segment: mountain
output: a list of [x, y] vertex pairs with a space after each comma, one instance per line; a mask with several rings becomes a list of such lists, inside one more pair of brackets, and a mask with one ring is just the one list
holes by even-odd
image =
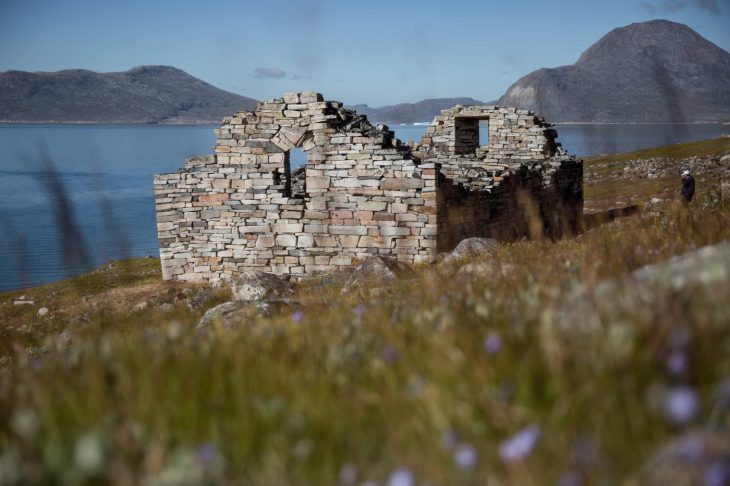
[[256, 100], [228, 92], [215, 87], [176, 68], [168, 66], [140, 66], [125, 72], [101, 73], [77, 69], [54, 72], [36, 72], [8, 71], [0, 73], [0, 122], [169, 123], [218, 123], [225, 116], [239, 110], [251, 110], [256, 108]]
[[370, 121], [384, 123], [406, 123], [429, 122], [444, 109], [450, 108], [458, 104], [469, 105], [485, 103], [468, 97], [458, 97], [456, 98], [446, 98], [422, 100], [416, 103], [404, 103], [376, 108], [372, 108], [365, 104], [348, 106], [348, 108], [354, 109], [360, 114], [367, 115]]
[[584, 52], [574, 65], [534, 71], [515, 82], [498, 101], [499, 105], [516, 106], [533, 110], [553, 122], [667, 122], [730, 121], [730, 53], [713, 44], [685, 25], [663, 20], [633, 24], [613, 30]]

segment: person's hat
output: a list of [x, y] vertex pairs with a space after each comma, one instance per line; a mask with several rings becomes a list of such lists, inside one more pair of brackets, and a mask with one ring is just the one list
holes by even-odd
[[690, 171], [688, 170], [684, 170], [682, 174], [683, 176], [687, 176], [690, 175]]

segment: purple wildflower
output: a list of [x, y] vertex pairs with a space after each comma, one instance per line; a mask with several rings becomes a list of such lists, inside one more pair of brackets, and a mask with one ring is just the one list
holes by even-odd
[[413, 474], [408, 467], [400, 467], [392, 472], [388, 480], [388, 486], [413, 486], [415, 483], [415, 479]]
[[348, 464], [343, 465], [339, 473], [339, 480], [340, 484], [345, 485], [351, 485], [355, 483], [357, 479], [358, 474], [358, 470], [357, 466], [351, 463], [346, 463]]
[[716, 460], [707, 467], [704, 473], [703, 482], [704, 486], [727, 486], [730, 482], [730, 467], [726, 464], [719, 460]]
[[666, 418], [671, 422], [677, 424], [684, 424], [693, 420], [699, 412], [700, 402], [696, 392], [691, 388], [687, 386], [677, 386], [669, 391], [665, 397], [664, 410]]
[[453, 457], [454, 461], [458, 468], [462, 470], [469, 470], [474, 468], [477, 463], [478, 457], [476, 449], [471, 444], [461, 444], [454, 450]]
[[501, 350], [502, 346], [502, 339], [500, 334], [496, 332], [491, 332], [493, 333], [488, 334], [484, 341], [483, 345], [484, 349], [487, 354], [491, 355], [495, 354]]
[[451, 429], [444, 433], [441, 440], [442, 447], [447, 450], [451, 450], [455, 447], [457, 443], [459, 438], [458, 434], [455, 430]]
[[198, 459], [203, 463], [209, 463], [215, 458], [216, 454], [216, 448], [213, 444], [209, 443], [204, 443], [198, 447], [197, 452]]
[[529, 456], [540, 438], [541, 430], [539, 426], [535, 425], [529, 425], [508, 439], [501, 442], [499, 446], [499, 454], [504, 462], [515, 462], [520, 461]]
[[412, 486], [417, 482], [411, 470], [406, 467], [400, 467], [392, 472], [388, 480], [388, 486]]
[[447, 305], [449, 302], [449, 298], [446, 294], [442, 294], [440, 297], [440, 304], [443, 305]]
[[304, 313], [302, 310], [298, 309], [292, 315], [292, 319], [296, 324], [300, 323], [304, 315]]
[[583, 482], [583, 477], [579, 472], [573, 471], [569, 471], [561, 476], [558, 481], [558, 486], [582, 486]]
[[386, 344], [383, 348], [381, 352], [381, 356], [383, 360], [387, 363], [391, 364], [395, 362], [399, 359], [399, 354], [395, 346], [391, 344]]
[[684, 352], [678, 351], [674, 351], [668, 358], [666, 362], [666, 366], [669, 373], [674, 376], [682, 375], [687, 372], [688, 360], [687, 356]]
[[706, 448], [703, 439], [697, 436], [689, 436], [691, 437], [684, 438], [679, 442], [677, 452], [680, 459], [685, 462], [690, 463], [697, 463], [701, 461], [705, 453]]
[[357, 318], [361, 319], [365, 313], [367, 309], [366, 308], [363, 304], [358, 304], [353, 310], [354, 313]]

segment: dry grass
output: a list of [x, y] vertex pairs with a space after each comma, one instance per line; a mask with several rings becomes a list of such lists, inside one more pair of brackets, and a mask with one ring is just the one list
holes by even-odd
[[[587, 158], [584, 162], [586, 180], [584, 190], [586, 212], [604, 211], [616, 207], [624, 207], [634, 205], [646, 205], [653, 198], [659, 198], [666, 201], [680, 201], [680, 170], [676, 170], [672, 176], [661, 175], [655, 178], [646, 177], [626, 176], [623, 171], [628, 162], [649, 159], [661, 159], [675, 166], [680, 166], [682, 160], [692, 157], [718, 157], [730, 153], [730, 136], [716, 139], [641, 150], [629, 153]], [[696, 173], [697, 193], [722, 193], [721, 182], [730, 182], [727, 170], [708, 173]]]
[[[730, 372], [730, 283], [716, 286], [711, 295], [696, 291], [678, 295], [658, 290], [640, 305], [621, 284], [595, 328], [564, 312], [582, 288], [582, 302], [600, 298], [591, 292], [603, 281], [620, 281], [636, 268], [730, 238], [730, 208], [717, 193], [704, 192], [689, 210], [668, 202], [655, 210], [600, 226], [570, 241], [521, 241], [500, 246], [493, 257], [504, 269], [496, 279], [458, 274], [459, 265], [420, 267], [414, 280], [401, 281], [376, 294], [340, 295], [338, 284], [310, 284], [301, 290], [299, 312], [247, 319], [235, 330], [218, 329], [204, 337], [192, 329], [203, 310], [192, 311], [179, 304], [168, 314], [154, 306], [134, 314], [98, 308], [81, 324], [72, 320], [80, 295], [91, 301], [123, 299], [110, 288], [153, 289], [166, 296], [168, 285], [160, 283], [155, 260], [135, 260], [115, 276], [101, 272], [25, 292], [43, 302], [50, 295], [70, 310], [49, 322], [34, 317], [33, 310], [2, 306], [4, 364], [0, 374], [0, 483], [15, 474], [19, 483], [207, 484], [359, 484], [369, 479], [384, 482], [394, 474], [413, 475], [420, 484], [553, 484], [568, 474], [582, 477], [587, 485], [638, 478], [643, 464], [659, 445], [692, 427], [713, 423], [730, 432], [730, 420], [723, 410], [717, 422], [716, 391]], [[683, 425], [671, 421], [662, 413], [662, 396], [681, 383], [698, 396], [700, 409]], [[675, 375], [666, 364], [680, 334], [690, 339], [683, 349], [688, 369]], [[533, 447], [509, 451], [504, 445], [521, 430], [528, 447], [531, 431], [541, 431]], [[26, 334], [17, 331], [21, 322], [33, 324]], [[220, 293], [208, 306], [226, 298]], [[17, 293], [0, 296], [4, 302]]]

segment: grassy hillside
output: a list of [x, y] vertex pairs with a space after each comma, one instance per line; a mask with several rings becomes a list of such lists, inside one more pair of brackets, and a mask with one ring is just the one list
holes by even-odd
[[76, 69], [53, 72], [36, 72], [10, 71], [0, 72], [0, 122], [5, 123], [219, 123], [223, 117], [240, 110], [254, 110], [257, 104], [256, 100], [219, 89], [179, 69], [169, 66], [140, 66], [124, 72], [102, 73]]
[[[341, 294], [338, 280], [303, 285], [296, 308], [286, 308], [268, 319], [245, 312], [237, 329], [218, 328], [203, 336], [192, 329], [207, 308], [228, 298], [228, 290], [161, 282], [157, 259], [126, 260], [70, 280], [0, 296], [0, 484], [36, 482], [146, 484], [360, 484], [368, 480], [389, 484], [642, 484], [659, 467], [645, 465], [667, 442], [695, 431], [718, 436], [718, 449], [730, 428], [730, 416], [723, 397], [730, 377], [730, 280], [715, 281], [710, 292], [703, 286], [676, 288], [660, 282], [637, 293], [631, 271], [730, 238], [730, 206], [719, 185], [698, 185], [698, 199], [687, 209], [669, 195], [636, 215], [599, 226], [574, 239], [501, 244], [490, 259], [420, 267], [415, 278], [394, 283], [386, 292]], [[595, 181], [586, 188], [586, 201], [601, 211], [616, 197], [637, 193], [644, 182], [630, 178], [601, 193], [616, 174], [602, 165], [627, 161], [620, 155], [587, 162], [586, 174]], [[677, 189], [678, 177], [657, 183], [659, 191]], [[680, 153], [695, 155], [719, 142], [709, 142]], [[699, 469], [700, 478], [715, 463], [696, 462]], [[12, 305], [23, 294], [35, 304]], [[43, 318], [36, 314], [42, 305], [50, 310]], [[681, 483], [683, 474], [672, 472], [673, 481]]]
[[680, 175], [683, 170], [690, 169], [697, 180], [697, 186], [699, 193], [708, 191], [722, 193], [721, 184], [730, 182], [730, 172], [727, 162], [720, 164], [719, 159], [730, 152], [730, 136], [720, 138], [646, 149], [628, 153], [616, 154], [586, 158], [585, 163], [585, 208], [587, 212], [603, 211], [609, 208], [648, 203], [654, 198], [670, 201], [677, 198], [680, 185]]

